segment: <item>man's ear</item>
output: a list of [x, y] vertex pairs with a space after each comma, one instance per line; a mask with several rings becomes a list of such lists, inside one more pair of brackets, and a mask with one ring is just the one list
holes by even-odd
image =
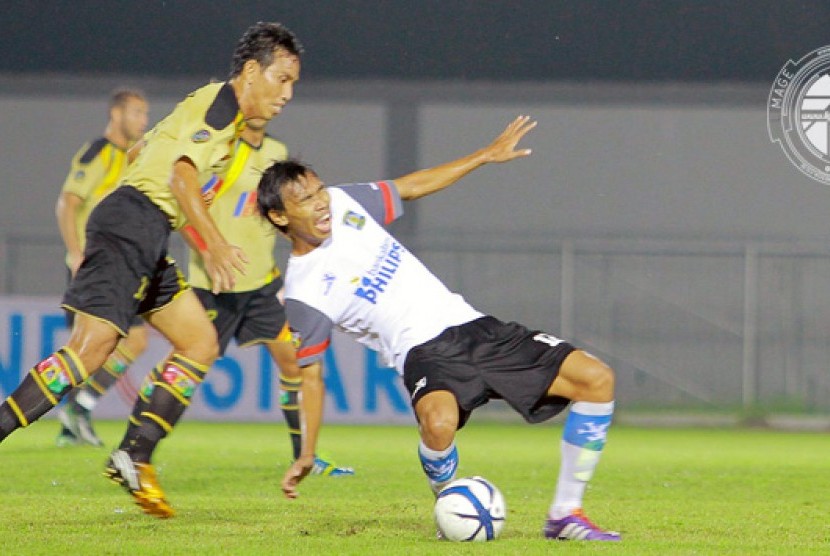
[[246, 82], [250, 84], [252, 79], [255, 74], [255, 71], [259, 69], [259, 63], [254, 59], [248, 59], [243, 65], [242, 72], [241, 72]]
[[284, 212], [273, 209], [268, 211], [268, 218], [271, 222], [277, 226], [283, 226], [283, 227], [288, 225], [288, 219]]

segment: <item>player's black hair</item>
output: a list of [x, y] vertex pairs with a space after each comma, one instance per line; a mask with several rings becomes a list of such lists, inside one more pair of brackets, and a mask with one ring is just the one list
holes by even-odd
[[282, 24], [274, 22], [258, 22], [247, 29], [238, 42], [233, 55], [229, 79], [237, 76], [241, 73], [244, 63], [252, 59], [257, 61], [263, 68], [269, 66], [273, 63], [275, 50], [281, 49], [292, 55], [299, 57], [303, 51], [303, 47], [295, 35]]
[[297, 159], [290, 158], [284, 161], [276, 162], [264, 171], [258, 185], [257, 198], [257, 206], [261, 215], [283, 233], [287, 233], [287, 228], [273, 223], [268, 216], [270, 211], [284, 211], [285, 207], [282, 195], [284, 187], [288, 184], [297, 182], [301, 178], [316, 174], [309, 165]]

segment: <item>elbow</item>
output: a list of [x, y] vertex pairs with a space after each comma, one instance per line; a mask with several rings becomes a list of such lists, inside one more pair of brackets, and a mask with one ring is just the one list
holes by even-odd
[[67, 213], [71, 207], [68, 202], [65, 194], [61, 194], [58, 199], [55, 205], [55, 215], [59, 226], [63, 223], [69, 220]]
[[394, 182], [396, 188], [399, 196], [402, 200], [411, 200], [420, 196], [418, 192], [419, 188], [417, 184], [404, 177], [395, 179]]

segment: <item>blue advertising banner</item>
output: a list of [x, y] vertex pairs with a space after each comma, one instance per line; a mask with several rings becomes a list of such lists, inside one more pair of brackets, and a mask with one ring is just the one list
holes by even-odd
[[[414, 424], [414, 420], [406, 391], [396, 370], [381, 365], [376, 355], [342, 335], [336, 335], [325, 357], [325, 373], [326, 395], [325, 422], [341, 423]], [[279, 421], [283, 420], [279, 405], [279, 370], [265, 349], [258, 346], [244, 349], [232, 344], [224, 357], [216, 362], [194, 397], [194, 401], [186, 414], [187, 419], [211, 421]], [[69, 333], [57, 297], [0, 297], [0, 396], [5, 397], [19, 384], [26, 372], [36, 363], [65, 343]], [[104, 397], [94, 411], [97, 418], [127, 418], [138, 388], [147, 372], [168, 354], [169, 346], [160, 334], [151, 330], [148, 349], [138, 359], [123, 378]]]

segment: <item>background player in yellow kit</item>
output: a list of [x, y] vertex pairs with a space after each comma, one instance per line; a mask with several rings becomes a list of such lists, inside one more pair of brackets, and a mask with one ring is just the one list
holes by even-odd
[[[119, 184], [127, 167], [127, 150], [144, 134], [148, 120], [148, 103], [143, 93], [135, 89], [121, 88], [112, 93], [109, 103], [109, 119], [102, 137], [84, 145], [73, 158], [70, 171], [63, 185], [56, 207], [57, 222], [67, 252], [66, 261], [71, 277], [75, 275], [83, 258], [86, 222], [93, 208]], [[92, 373], [84, 384], [70, 391], [64, 404], [60, 406], [58, 415], [62, 426], [57, 441], [58, 446], [86, 443], [96, 446], [104, 445], [92, 427], [91, 414], [100, 397], [126, 372], [132, 363], [146, 349], [147, 335], [141, 317], [135, 316], [124, 338], [119, 343], [100, 369]], [[67, 312], [67, 320], [70, 328], [74, 319], [74, 312]]]

